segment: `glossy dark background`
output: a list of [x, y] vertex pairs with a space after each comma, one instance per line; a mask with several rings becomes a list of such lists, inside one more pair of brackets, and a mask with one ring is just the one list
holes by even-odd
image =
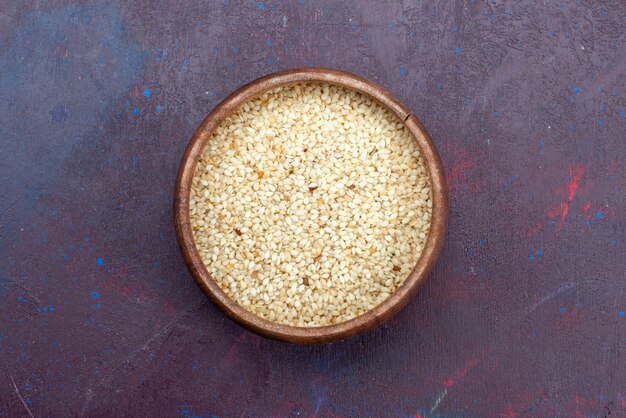
[[[186, 417], [309, 416], [465, 416], [626, 416], [625, 146], [626, 136], [626, 3], [622, 1], [315, 1], [140, 1], [2, 1], [0, 10], [0, 416], [182, 416]], [[328, 66], [352, 71], [387, 86], [422, 119], [440, 150], [448, 176], [451, 207], [448, 238], [439, 263], [425, 287], [401, 314], [376, 331], [329, 346], [297, 346], [266, 340], [237, 327], [208, 302], [188, 273], [178, 249], [172, 222], [172, 197], [176, 170], [188, 140], [206, 113], [232, 90], [266, 73], [301, 66]]]

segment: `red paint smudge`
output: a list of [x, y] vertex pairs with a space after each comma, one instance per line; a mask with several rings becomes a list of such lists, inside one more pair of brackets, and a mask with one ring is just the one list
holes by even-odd
[[543, 228], [543, 224], [542, 223], [538, 223], [536, 224], [531, 226], [527, 226], [526, 228], [515, 229], [514, 234], [514, 236], [519, 236], [521, 235], [523, 230], [523, 235], [524, 235], [529, 238], [531, 237], [538, 232]]
[[584, 166], [580, 165], [575, 165], [571, 167], [569, 171], [570, 179], [568, 185], [568, 201], [572, 201], [579, 186], [580, 181], [582, 177], [585, 172]]
[[504, 418], [514, 418], [519, 416], [520, 415], [517, 411], [516, 413], [512, 408], [507, 408], [500, 413], [500, 416]]
[[567, 188], [567, 199], [559, 204], [558, 206], [547, 210], [545, 214], [551, 218], [560, 217], [558, 229], [562, 228], [564, 221], [569, 212], [570, 203], [574, 198], [579, 187], [581, 179], [585, 172], [585, 166], [577, 164], [570, 167], [568, 171], [569, 177]]
[[464, 190], [477, 191], [477, 184], [471, 181], [467, 172], [472, 169], [477, 165], [477, 160], [466, 159], [456, 162], [453, 165], [448, 178], [448, 185], [451, 190]]
[[435, 291], [439, 305], [444, 307], [448, 306], [452, 306], [469, 302], [475, 300], [477, 297], [474, 283], [470, 280], [471, 274], [460, 278], [448, 281], [446, 286], [442, 286]]
[[560, 229], [562, 227], [566, 216], [567, 216], [569, 209], [569, 202], [564, 202], [563, 206], [562, 204], [562, 208], [563, 208], [559, 226]]
[[479, 156], [474, 153], [468, 152], [464, 147], [456, 146], [446, 146], [445, 153], [450, 156], [451, 160], [447, 161], [446, 168], [446, 174], [448, 186], [450, 190], [471, 191], [475, 191], [479, 188], [475, 173], [469, 173], [478, 166], [478, 160]]
[[566, 205], [566, 202], [561, 202], [559, 205], [546, 211], [546, 215], [551, 218], [555, 218], [561, 216], [562, 216], [564, 210], [566, 210], [564, 206]]
[[175, 305], [168, 301], [166, 301], [164, 305], [166, 312], [171, 316], [177, 316], [179, 312], [178, 308]]
[[135, 298], [138, 303], [144, 303], [155, 299], [154, 295], [149, 291], [147, 285], [143, 282], [135, 281], [134, 276], [126, 270], [125, 266], [121, 266], [115, 270], [111, 274], [105, 281], [104, 285], [105, 289], [112, 289], [128, 298]]
[[226, 363], [230, 363], [235, 357], [238, 349], [241, 344], [245, 342], [246, 345], [253, 346], [257, 348], [259, 347], [259, 339], [247, 331], [243, 331], [237, 339], [233, 343], [226, 356]]
[[466, 376], [480, 361], [478, 358], [473, 358], [468, 360], [467, 360], [463, 369], [455, 373], [451, 376], [445, 379], [443, 383], [446, 388], [449, 388], [453, 386]]
[[584, 400], [580, 395], [576, 394], [575, 397], [575, 415], [573, 415], [577, 418], [585, 418], [585, 414], [583, 412]]
[[556, 314], [557, 316], [555, 322], [555, 328], [560, 332], [566, 333], [567, 332], [574, 332], [578, 329], [578, 325], [582, 323], [586, 318], [586, 312], [582, 311], [579, 309], [571, 310], [569, 309], [565, 312]]
[[530, 393], [527, 392], [519, 394], [518, 400], [508, 400], [505, 409], [500, 412], [497, 416], [511, 418], [518, 417], [523, 415], [526, 416], [528, 411], [528, 407], [532, 402], [533, 399], [536, 399], [536, 395], [534, 396]]
[[539, 223], [535, 225], [530, 227], [526, 230], [526, 236], [529, 237], [530, 237], [538, 232], [542, 229], [543, 225], [542, 223]]

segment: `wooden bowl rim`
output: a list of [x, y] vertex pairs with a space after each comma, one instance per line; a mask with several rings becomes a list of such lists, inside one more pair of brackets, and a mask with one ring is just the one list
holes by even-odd
[[[422, 285], [433, 268], [441, 251], [445, 236], [448, 211], [448, 194], [444, 171], [440, 158], [428, 133], [417, 117], [387, 89], [362, 77], [341, 70], [321, 68], [303, 68], [283, 71], [261, 77], [237, 89], [220, 103], [208, 114], [192, 136], [181, 162], [176, 182], [174, 201], [174, 219], [177, 238], [186, 263], [196, 281], [210, 299], [229, 317], [246, 328], [266, 337], [297, 343], [318, 343], [340, 340], [371, 329], [388, 319], [403, 308]], [[203, 149], [215, 129], [223, 120], [247, 101], [273, 88], [294, 84], [300, 82], [324, 82], [352, 89], [375, 98], [401, 119], [415, 137], [422, 151], [431, 179], [433, 206], [430, 230], [423, 250], [415, 266], [404, 282], [388, 299], [363, 315], [341, 323], [319, 327], [296, 327], [277, 323], [266, 320], [246, 310], [224, 293], [208, 272], [196, 248], [189, 217], [189, 198], [194, 171]]]

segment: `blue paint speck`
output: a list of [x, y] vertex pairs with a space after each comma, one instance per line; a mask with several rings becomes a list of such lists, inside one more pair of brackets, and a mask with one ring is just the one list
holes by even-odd
[[194, 362], [193, 360], [191, 366], [193, 370], [197, 370], [199, 367], [199, 366], [198, 362], [194, 360]]
[[189, 61], [190, 60], [186, 59], [184, 61], [183, 59], [182, 65], [185, 66], [189, 65]]
[[144, 89], [143, 94], [144, 97], [150, 97], [151, 95], [151, 91], [148, 89]]
[[96, 291], [94, 291], [90, 293], [91, 298], [95, 300], [99, 299], [100, 296], [98, 292]]
[[155, 58], [156, 62], [160, 62], [161, 61], [161, 57], [159, 56], [158, 56]]
[[587, 220], [587, 225], [591, 225], [591, 220]]
[[101, 305], [102, 304], [98, 303], [94, 306], [98, 309], [102, 308], [101, 307]]
[[472, 103], [472, 99], [470, 98], [465, 98], [464, 100], [464, 104], [468, 105]]
[[297, 1], [301, 4], [304, 4], [305, 2], [305, 0], [299, 0]]
[[103, 63], [104, 61], [104, 57], [100, 56], [98, 58], [98, 62]]
[[270, 46], [272, 46], [272, 40], [270, 39], [267, 40], [267, 45]]
[[534, 255], [530, 254], [532, 255], [529, 255], [529, 258], [531, 261], [534, 260]]
[[400, 68], [399, 70], [399, 74], [401, 75], [405, 75], [406, 74], [406, 70], [404, 68]]
[[479, 244], [480, 246], [484, 246], [485, 245], [485, 241], [481, 239], [480, 241], [479, 239]]
[[139, 109], [138, 108], [134, 108], [133, 110], [133, 114], [136, 115], [140, 114], [139, 113]]
[[625, 117], [626, 116], [626, 112], [624, 111], [620, 111], [620, 115], [621, 117]]
[[598, 121], [597, 125], [598, 123], [598, 127], [599, 125], [600, 127], [604, 126], [605, 122], [603, 121]]
[[598, 212], [596, 215], [597, 218], [602, 219], [604, 215], [602, 214], [604, 213]]
[[256, 4], [259, 9], [259, 10], [263, 11], [265, 9], [265, 5], [262, 3], [258, 3]]
[[160, 112], [162, 108], [161, 107], [160, 105], [157, 105], [155, 108], [156, 111], [159, 112]]
[[542, 255], [543, 253], [544, 252], [540, 249], [536, 251], [537, 255]]
[[49, 307], [48, 306], [50, 312], [54, 312], [54, 306], [53, 308], [50, 304]]
[[545, 142], [542, 140], [540, 142], [539, 140], [539, 145], [542, 149], [545, 145]]
[[456, 47], [455, 50], [455, 54], [457, 55], [461, 53], [462, 49], [461, 47]]
[[358, 27], [358, 25], [356, 24], [351, 24], [350, 28], [353, 30], [356, 30]]
[[559, 307], [559, 312], [562, 313], [566, 312], [566, 308], [562, 307], [560, 309]]
[[625, 315], [625, 312], [624, 311], [620, 311], [618, 315], [622, 317], [626, 316]]
[[579, 94], [581, 90], [580, 89], [579, 87], [574, 87], [573, 89], [573, 93], [578, 94]]
[[103, 259], [101, 258], [97, 258], [96, 261], [96, 265], [101, 266], [104, 264]]
[[27, 303], [27, 300], [21, 296], [18, 296], [18, 300], [23, 303]]
[[131, 158], [132, 161], [134, 162], [138, 161], [138, 156], [136, 155], [132, 155]]

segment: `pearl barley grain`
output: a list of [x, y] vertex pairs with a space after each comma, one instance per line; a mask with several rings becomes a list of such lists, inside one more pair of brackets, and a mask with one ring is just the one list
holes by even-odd
[[311, 327], [335, 324], [362, 315], [387, 299], [405, 280], [419, 258], [429, 232], [432, 212], [432, 193], [424, 159], [411, 133], [397, 117], [374, 99], [346, 88], [321, 83], [301, 83], [292, 86], [277, 88], [248, 102], [221, 123], [208, 142], [196, 167], [191, 189], [190, 216], [195, 243], [208, 270], [224, 292], [244, 308], [265, 319], [292, 326]]

